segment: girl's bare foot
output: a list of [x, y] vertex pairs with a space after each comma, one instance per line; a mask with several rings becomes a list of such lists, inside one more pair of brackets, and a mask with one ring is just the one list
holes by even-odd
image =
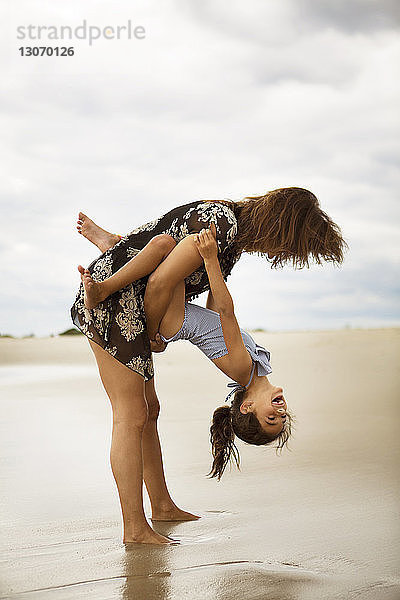
[[108, 232], [97, 225], [88, 217], [80, 211], [78, 215], [77, 228], [78, 232], [98, 247], [101, 252], [104, 252], [112, 247], [121, 240], [120, 236]]
[[98, 304], [104, 300], [107, 296], [104, 291], [104, 288], [101, 282], [94, 282], [88, 269], [83, 269], [85, 268], [79, 264], [78, 269], [81, 275], [81, 279], [84, 287], [84, 303], [87, 309], [91, 309], [95, 308]]
[[184, 511], [176, 507], [168, 510], [153, 510], [151, 521], [188, 521], [197, 520], [202, 518], [189, 512]]
[[140, 534], [132, 535], [125, 534], [123, 542], [125, 544], [133, 543], [148, 544], [166, 545], [167, 544], [177, 544], [177, 541], [159, 534], [153, 530], [150, 527], [144, 531]]

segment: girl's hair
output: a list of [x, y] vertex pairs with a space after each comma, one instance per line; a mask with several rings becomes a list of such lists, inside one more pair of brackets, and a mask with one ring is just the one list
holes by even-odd
[[290, 263], [296, 268], [309, 267], [311, 258], [319, 265], [324, 260], [339, 265], [343, 260], [343, 255], [347, 245], [342, 236], [339, 226], [320, 208], [319, 201], [313, 193], [306, 189], [294, 187], [276, 189], [260, 196], [248, 196], [243, 201], [234, 202], [226, 200], [218, 201], [227, 204], [234, 211], [238, 221], [238, 231], [233, 245], [237, 253], [244, 252], [257, 253], [266, 257], [274, 268]]
[[234, 441], [236, 436], [246, 443], [254, 445], [268, 445], [276, 439], [278, 443], [275, 447], [277, 451], [283, 448], [291, 435], [293, 417], [287, 411], [287, 420], [281, 432], [275, 436], [264, 431], [254, 413], [250, 412], [244, 414], [240, 412], [240, 407], [245, 397], [246, 391], [240, 390], [235, 393], [231, 406], [225, 405], [218, 408], [214, 411], [210, 433], [210, 440], [212, 447], [213, 463], [210, 471], [206, 476], [217, 477], [219, 481], [228, 463], [233, 459], [240, 471], [240, 460], [239, 451]]

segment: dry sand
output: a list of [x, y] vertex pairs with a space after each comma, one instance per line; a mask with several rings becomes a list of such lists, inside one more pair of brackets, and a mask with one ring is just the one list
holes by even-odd
[[128, 549], [121, 543], [121, 518], [117, 495], [108, 460], [112, 417], [85, 337], [16, 340], [0, 339], [0, 386], [2, 415], [0, 427], [2, 502], [1, 506], [2, 552], [0, 598], [63, 599], [257, 600], [318, 600], [329, 599], [396, 600], [400, 599], [399, 554], [399, 386], [398, 363], [400, 331], [391, 329], [277, 334], [255, 333], [256, 340], [272, 351], [272, 382], [283, 386], [291, 409], [297, 414], [297, 428], [290, 450], [277, 457], [272, 449], [247, 446], [239, 442], [243, 470], [228, 472], [220, 482], [204, 477], [210, 466], [208, 423], [213, 410], [225, 397], [227, 380], [189, 343], [173, 344], [164, 355], [156, 356], [157, 386], [162, 407], [160, 429], [168, 483], [175, 501], [183, 508], [203, 515], [199, 521], [175, 524], [157, 523], [155, 529], [180, 541], [176, 547], [135, 546]]

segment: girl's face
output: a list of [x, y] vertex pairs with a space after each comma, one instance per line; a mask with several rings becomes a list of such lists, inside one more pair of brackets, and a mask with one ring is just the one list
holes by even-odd
[[272, 385], [268, 380], [265, 386], [255, 394], [247, 397], [242, 406], [249, 400], [251, 404], [250, 410], [254, 412], [262, 428], [273, 436], [277, 436], [282, 430], [288, 417], [286, 413], [287, 405], [283, 395], [283, 389]]

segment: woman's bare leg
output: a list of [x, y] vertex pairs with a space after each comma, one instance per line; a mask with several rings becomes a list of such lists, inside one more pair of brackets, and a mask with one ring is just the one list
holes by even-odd
[[160, 234], [151, 239], [149, 243], [134, 257], [110, 277], [101, 282], [95, 282], [88, 270], [79, 265], [78, 269], [81, 274], [85, 290], [84, 301], [86, 307], [90, 309], [95, 308], [99, 302], [105, 300], [108, 296], [154, 271], [157, 267], [168, 255], [176, 245], [174, 239], [170, 236], [166, 234]]
[[170, 495], [166, 484], [162, 458], [162, 454], [157, 427], [157, 423], [160, 407], [154, 384], [154, 379], [145, 383], [145, 392], [148, 408], [148, 420], [144, 429], [142, 441], [143, 455], [143, 471], [145, 483], [150, 500], [152, 509], [152, 520], [156, 521], [179, 521], [196, 520], [201, 517], [182, 510], [175, 504]]
[[164, 544], [172, 543], [172, 540], [155, 532], [148, 523], [145, 516], [143, 505], [143, 463], [142, 450], [143, 434], [148, 418], [148, 411], [145, 395], [143, 378], [120, 363], [96, 343], [89, 341], [96, 358], [102, 382], [111, 402], [113, 413], [113, 422], [112, 439], [110, 455], [112, 471], [117, 485], [122, 511], [124, 528], [123, 543], [136, 542], [141, 543]]

